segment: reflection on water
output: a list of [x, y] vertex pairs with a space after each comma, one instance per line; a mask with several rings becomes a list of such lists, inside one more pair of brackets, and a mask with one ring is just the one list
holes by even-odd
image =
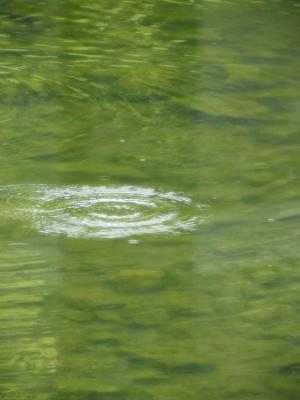
[[98, 0], [28, 1], [10, 0], [1, 4], [0, 11], [0, 215], [0, 400], [223, 400], [296, 400], [299, 396], [299, 318], [300, 262], [299, 149], [300, 103], [299, 66], [300, 8], [297, 0], [224, 1], [200, 0]]
[[95, 238], [99, 237], [114, 238], [144, 234], [167, 233], [171, 234], [196, 229], [201, 220], [196, 213], [200, 211], [200, 205], [194, 206], [189, 198], [171, 192], [167, 193], [160, 193], [153, 190], [131, 186], [112, 187], [70, 186], [29, 185], [25, 186], [14, 185], [0, 188], [2, 214], [26, 220], [30, 219], [34, 227], [43, 233], [62, 234], [72, 237], [78, 237]]
[[34, 376], [38, 377], [35, 388], [36, 392], [42, 392], [46, 382], [55, 373], [57, 365], [57, 351], [51, 318], [48, 312], [47, 302], [51, 299], [56, 275], [53, 268], [45, 261], [45, 254], [38, 248], [27, 243], [9, 242], [1, 239], [1, 249], [0, 317], [0, 389], [1, 397], [8, 395], [12, 398], [22, 398], [20, 393], [23, 392], [24, 398], [32, 392], [32, 380]]

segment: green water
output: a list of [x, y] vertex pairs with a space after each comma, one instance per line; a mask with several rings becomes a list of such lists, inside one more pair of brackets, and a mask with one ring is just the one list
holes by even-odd
[[296, 400], [300, 398], [300, 252], [299, 248], [300, 232], [300, 80], [300, 7], [297, 0], [224, 1], [212, 0], [88, 0], [38, 1], [10, 0], [0, 6], [0, 304], [0, 400]]

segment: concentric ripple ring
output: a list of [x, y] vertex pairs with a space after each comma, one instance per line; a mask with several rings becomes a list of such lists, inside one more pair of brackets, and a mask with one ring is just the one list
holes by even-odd
[[199, 215], [199, 205], [195, 206], [190, 198], [171, 192], [160, 192], [153, 189], [134, 186], [118, 186], [114, 187], [104, 186], [80, 186], [74, 185], [62, 186], [35, 184], [28, 185], [11, 185], [0, 188], [0, 204], [2, 214], [30, 222], [33, 228], [44, 234], [59, 234], [76, 238], [118, 238], [146, 234], [177, 234], [181, 232], [195, 230], [203, 220]]

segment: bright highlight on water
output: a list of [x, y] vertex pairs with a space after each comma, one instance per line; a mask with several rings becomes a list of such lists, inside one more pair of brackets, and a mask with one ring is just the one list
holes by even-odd
[[194, 205], [190, 198], [171, 192], [158, 192], [153, 189], [134, 186], [107, 187], [103, 186], [98, 187], [88, 186], [58, 186], [42, 185], [13, 185], [0, 188], [1, 210], [4, 215], [30, 222], [33, 228], [44, 234], [61, 234], [69, 237], [80, 238], [117, 238], [145, 234], [158, 234], [162, 233], [175, 234], [196, 229], [203, 219], [199, 217], [199, 206]]

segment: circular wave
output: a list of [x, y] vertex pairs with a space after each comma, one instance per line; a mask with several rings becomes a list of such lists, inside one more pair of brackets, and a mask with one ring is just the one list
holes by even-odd
[[199, 211], [189, 198], [172, 192], [165, 193], [141, 187], [131, 186], [112, 187], [32, 185], [20, 186], [14, 185], [0, 189], [2, 204], [5, 198], [6, 212], [30, 221], [35, 229], [46, 234], [62, 234], [70, 237], [95, 238], [99, 237], [108, 238], [117, 238], [145, 234], [154, 234], [165, 233], [174, 234], [194, 230], [202, 220], [198, 215]]

